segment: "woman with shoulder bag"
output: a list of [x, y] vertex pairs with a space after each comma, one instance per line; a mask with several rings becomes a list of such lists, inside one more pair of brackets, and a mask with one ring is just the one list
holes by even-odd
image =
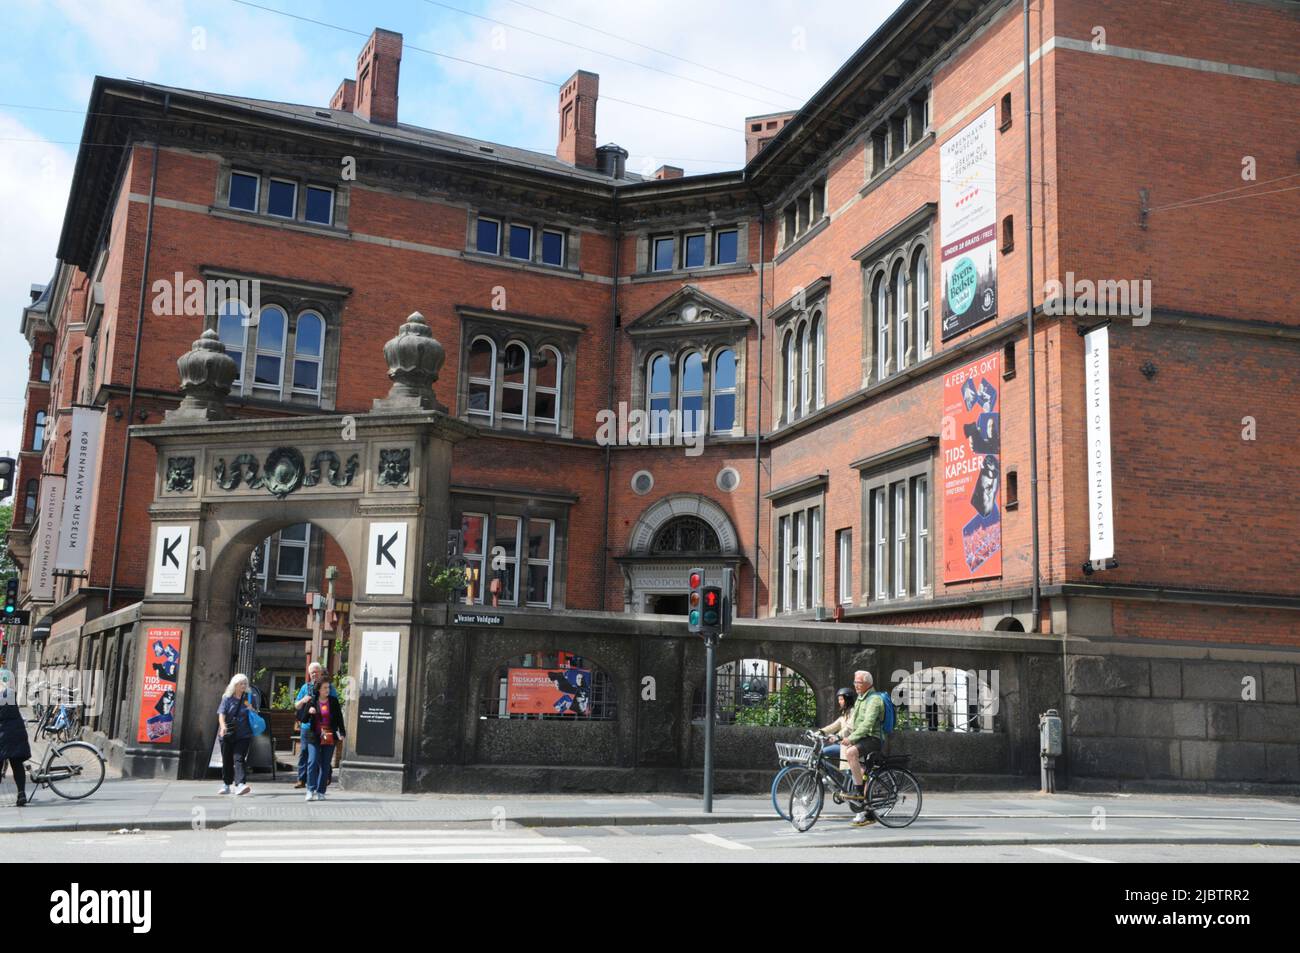
[[335, 746], [345, 734], [343, 713], [341, 703], [328, 678], [324, 678], [312, 687], [310, 699], [302, 710], [302, 718], [308, 742], [307, 801], [323, 800], [332, 777], [332, 758]]
[[254, 732], [250, 723], [249, 714], [250, 710], [245, 697], [250, 683], [245, 674], [235, 674], [223, 695], [218, 711], [219, 728], [218, 733], [222, 756], [222, 772], [223, 786], [218, 793], [242, 795], [250, 793], [252, 788], [246, 783], [245, 763]]

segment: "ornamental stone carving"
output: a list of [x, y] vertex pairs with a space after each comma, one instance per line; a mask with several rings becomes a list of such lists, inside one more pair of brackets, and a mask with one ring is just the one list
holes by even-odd
[[282, 499], [299, 488], [327, 484], [338, 488], [351, 487], [359, 470], [360, 454], [352, 453], [344, 466], [338, 454], [331, 450], [321, 450], [314, 455], [310, 468], [306, 467], [303, 454], [292, 446], [273, 449], [262, 464], [253, 454], [246, 453], [235, 456], [228, 465], [224, 457], [217, 459], [213, 468], [214, 483], [222, 490], [231, 491], [244, 486], [250, 489], [265, 489], [278, 498]]
[[194, 342], [190, 351], [182, 355], [177, 361], [183, 398], [178, 408], [167, 412], [166, 419], [170, 421], [224, 420], [229, 418], [224, 401], [238, 372], [238, 367], [233, 359], [228, 355], [215, 330], [208, 329]]
[[165, 487], [168, 492], [190, 492], [193, 488], [195, 457], [190, 456], [182, 457], [168, 457], [165, 481]]
[[410, 448], [396, 449], [381, 449], [377, 483], [381, 486], [406, 486], [409, 481], [410, 459]]
[[438, 410], [444, 412], [448, 409], [437, 401], [432, 388], [438, 377], [445, 360], [445, 351], [433, 335], [424, 317], [418, 312], [413, 312], [399, 330], [398, 334], [384, 345], [384, 353], [388, 368], [388, 376], [393, 382], [387, 397], [374, 402], [374, 411]]

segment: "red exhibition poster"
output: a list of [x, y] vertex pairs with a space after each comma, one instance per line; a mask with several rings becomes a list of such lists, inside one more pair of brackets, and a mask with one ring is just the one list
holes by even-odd
[[1001, 481], [999, 408], [1000, 354], [996, 352], [946, 374], [943, 389], [944, 412], [941, 435], [943, 471], [943, 546], [944, 582], [951, 583], [998, 577], [1002, 572], [1002, 544], [1000, 500]]
[[147, 630], [144, 648], [143, 674], [137, 738], [139, 742], [166, 744], [173, 740], [174, 711], [176, 706], [182, 632], [180, 628], [151, 628]]

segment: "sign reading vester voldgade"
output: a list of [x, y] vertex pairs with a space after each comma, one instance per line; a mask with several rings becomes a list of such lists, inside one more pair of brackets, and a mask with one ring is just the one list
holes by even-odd
[[153, 562], [153, 574], [152, 593], [157, 594], [184, 594], [186, 590], [190, 527], [185, 525], [161, 525], [156, 528]]
[[504, 621], [504, 615], [493, 613], [471, 612], [456, 612], [453, 617], [453, 624], [462, 625], [488, 625], [493, 626], [502, 625]]
[[408, 525], [404, 522], [377, 522], [370, 524], [366, 592], [372, 595], [401, 595], [404, 591]]

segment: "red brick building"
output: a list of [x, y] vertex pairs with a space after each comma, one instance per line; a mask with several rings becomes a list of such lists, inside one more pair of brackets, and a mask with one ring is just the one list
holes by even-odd
[[[99, 78], [92, 92], [53, 281], [22, 315], [33, 358], [12, 548], [24, 569], [24, 600], [60, 634], [141, 597], [156, 462], [147, 443], [126, 440], [127, 424], [157, 420], [179, 401], [176, 360], [206, 328], [216, 330], [242, 369], [228, 406], [246, 416], [363, 412], [387, 390], [382, 346], [409, 312], [420, 310], [447, 352], [437, 396], [483, 435], [457, 446], [451, 491], [468, 556], [485, 541], [505, 551], [504, 602], [541, 608], [677, 613], [690, 564], [739, 569], [741, 615], [1178, 643], [1191, 655], [1231, 645], [1300, 649], [1300, 507], [1274, 486], [1300, 436], [1300, 282], [1295, 273], [1300, 20], [1293, 5], [1262, 0], [1043, 0], [1029, 15], [1029, 104], [1021, 5], [993, 0], [907, 0], [797, 113], [746, 119], [747, 165], [734, 172], [685, 176], [666, 166], [648, 181], [626, 171], [622, 148], [597, 145], [598, 76], [580, 70], [561, 88], [555, 156], [403, 125], [397, 104], [401, 35], [377, 29], [327, 109]], [[70, 408], [80, 403], [104, 409], [87, 572], [33, 592], [41, 474], [66, 473]], [[1145, 286], [1145, 313], [1109, 316], [1108, 373], [1112, 563], [1092, 563], [1084, 336], [1108, 315], [1055, 315], [1048, 282]], [[154, 286], [187, 281], [259, 281], [261, 312], [168, 314]], [[701, 449], [689, 428], [675, 446], [608, 446], [605, 413], [707, 411]], [[988, 202], [976, 261], [944, 235], [965, 201]], [[970, 453], [981, 434], [993, 464], [951, 471], [948, 453]], [[304, 588], [315, 588], [332, 552], [322, 539], [302, 570]], [[977, 375], [956, 418], [945, 409], [972, 364]], [[984, 513], [964, 481], [987, 479], [994, 506]], [[1031, 359], [1036, 390], [1036, 464], [1031, 458]], [[975, 434], [947, 432], [983, 406]], [[1032, 357], [1025, 310], [1036, 308]]]

